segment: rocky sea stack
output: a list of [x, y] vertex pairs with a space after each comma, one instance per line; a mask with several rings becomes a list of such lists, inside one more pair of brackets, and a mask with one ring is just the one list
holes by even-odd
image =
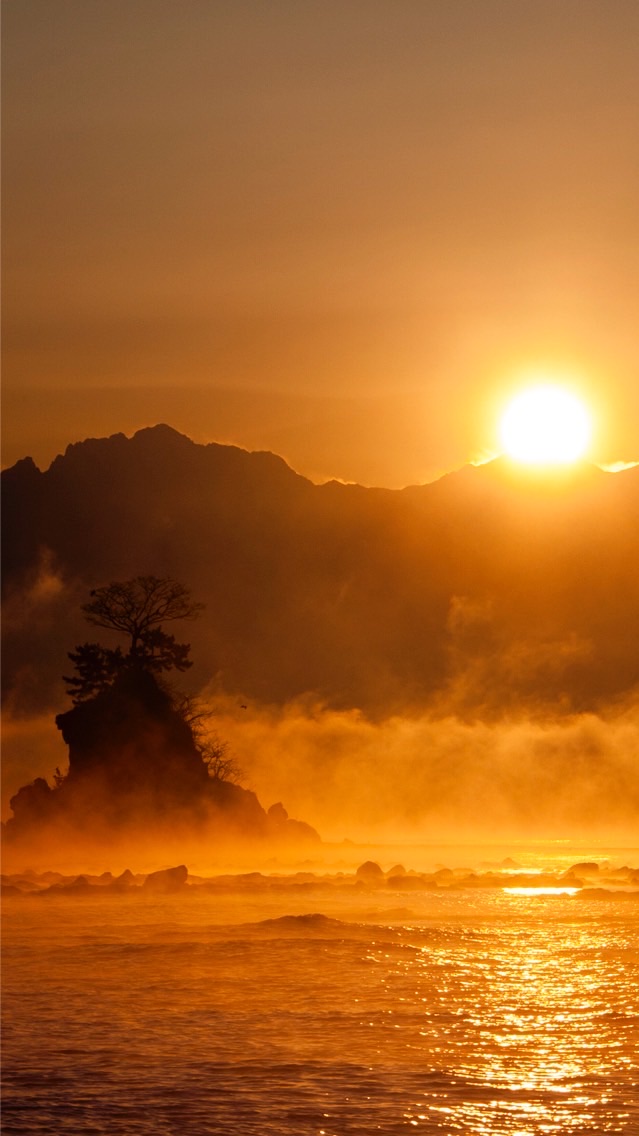
[[254, 792], [222, 778], [211, 775], [190, 726], [156, 678], [144, 670], [127, 670], [96, 696], [57, 716], [56, 722], [69, 749], [69, 769], [65, 777], [57, 776], [53, 789], [42, 777], [21, 788], [11, 800], [13, 815], [4, 825], [8, 839], [29, 837], [55, 825], [86, 834], [160, 831], [167, 828], [192, 836], [280, 840], [288, 842], [317, 841], [320, 836], [305, 822], [290, 820], [281, 803], [264, 810]]
[[19, 789], [10, 802], [13, 814], [3, 827], [10, 841], [39, 838], [63, 829], [66, 834], [105, 840], [115, 835], [147, 838], [165, 834], [191, 839], [270, 840], [295, 843], [320, 840], [310, 825], [290, 819], [281, 802], [264, 811], [255, 793], [239, 785], [240, 768], [206, 724], [210, 716], [195, 699], [177, 692], [163, 676], [168, 671], [189, 669], [189, 644], [181, 644], [161, 626], [169, 620], [195, 618], [202, 606], [192, 602], [188, 588], [169, 578], [144, 576], [91, 591], [91, 601], [82, 607], [88, 622], [125, 637], [127, 649], [86, 642], [68, 654], [76, 673], [65, 679], [74, 706], [54, 719], [69, 750], [68, 772], [55, 771], [53, 788], [42, 776]]

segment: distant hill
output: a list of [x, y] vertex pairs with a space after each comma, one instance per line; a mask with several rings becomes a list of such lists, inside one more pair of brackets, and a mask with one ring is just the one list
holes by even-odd
[[567, 712], [591, 709], [624, 696], [639, 680], [639, 467], [613, 475], [582, 464], [556, 475], [526, 475], [501, 458], [482, 467], [466, 467], [433, 483], [397, 491], [331, 483], [315, 486], [271, 453], [250, 453], [227, 445], [199, 445], [161, 424], [126, 438], [123, 434], [73, 444], [42, 473], [28, 457], [3, 473], [4, 693], [16, 710], [59, 709], [66, 652], [88, 635], [78, 609], [91, 587], [145, 573], [176, 576], [207, 606], [203, 618], [187, 628], [195, 664], [188, 681], [197, 688], [213, 681], [222, 689], [262, 702], [281, 703], [310, 692], [336, 708], [359, 707], [372, 716], [422, 709], [490, 717], [521, 706], [548, 706]]

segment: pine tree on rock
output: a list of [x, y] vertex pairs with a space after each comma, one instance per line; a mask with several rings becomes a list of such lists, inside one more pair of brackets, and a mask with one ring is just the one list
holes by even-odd
[[75, 704], [85, 701], [111, 685], [119, 675], [128, 669], [142, 670], [154, 674], [172, 670], [184, 671], [192, 665], [189, 655], [190, 645], [176, 642], [175, 637], [165, 632], [161, 624], [171, 621], [196, 618], [203, 608], [202, 604], [194, 602], [187, 587], [169, 577], [161, 578], [147, 574], [124, 582], [115, 582], [92, 591], [90, 601], [81, 607], [88, 621], [96, 626], [125, 635], [128, 641], [128, 650], [123, 651], [121, 647], [107, 648], [97, 643], [84, 643], [68, 654], [78, 674], [63, 677]]

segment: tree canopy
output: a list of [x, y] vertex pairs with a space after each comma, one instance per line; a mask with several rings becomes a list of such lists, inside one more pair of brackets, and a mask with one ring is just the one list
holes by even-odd
[[81, 645], [68, 655], [76, 671], [76, 676], [62, 676], [75, 703], [92, 697], [113, 682], [117, 675], [127, 668], [142, 669], [156, 674], [173, 669], [184, 671], [192, 665], [189, 658], [190, 644], [176, 642], [175, 637], [165, 632], [161, 625], [166, 622], [196, 618], [203, 608], [202, 604], [194, 602], [188, 587], [169, 577], [139, 576], [127, 581], [113, 583], [90, 592], [90, 601], [82, 606], [87, 621], [95, 625], [126, 636], [128, 649], [124, 651], [120, 645], [110, 648], [90, 641]]
[[205, 606], [192, 600], [190, 589], [169, 577], [161, 578], [149, 575], [136, 577], [126, 582], [115, 582], [90, 592], [91, 600], [81, 607], [89, 623], [101, 627], [123, 632], [130, 636], [131, 642], [130, 651], [135, 653], [140, 644], [145, 645], [153, 631], [163, 623], [176, 620], [196, 618]]

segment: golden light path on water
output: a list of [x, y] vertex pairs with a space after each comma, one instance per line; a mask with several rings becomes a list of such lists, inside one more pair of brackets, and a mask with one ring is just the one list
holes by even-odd
[[10, 1136], [139, 1134], [233, 1136], [366, 1136], [415, 1130], [433, 1136], [537, 1136], [639, 1132], [638, 1007], [639, 945], [637, 901], [630, 894], [588, 899], [571, 888], [444, 889], [440, 892], [364, 888], [307, 879], [280, 890], [250, 881], [176, 898], [51, 899], [22, 897], [7, 905], [5, 928], [5, 1132]]
[[527, 896], [546, 895], [576, 895], [580, 889], [573, 887], [554, 887], [550, 886], [546, 887], [509, 887], [502, 889], [506, 894]]
[[[494, 1093], [481, 1100], [467, 1100], [462, 1110], [443, 1093], [442, 1104], [429, 1104], [428, 1111], [404, 1114], [413, 1128], [437, 1114], [446, 1119], [443, 1131], [468, 1131], [485, 1136], [493, 1136], [497, 1132], [511, 1132], [516, 1136], [534, 1136], [538, 1133], [624, 1131], [630, 1112], [617, 1114], [622, 1127], [603, 1125], [593, 1109], [608, 1102], [606, 1092], [593, 1094], [588, 1085], [596, 1078], [606, 1079], [613, 1067], [632, 1066], [632, 1054], [623, 1052], [623, 1039], [608, 1036], [603, 1047], [599, 1025], [615, 1014], [601, 986], [606, 970], [605, 952], [619, 947], [612, 935], [598, 947], [605, 957], [592, 959], [592, 943], [588, 928], [571, 928], [568, 933], [551, 924], [546, 935], [527, 931], [515, 939], [507, 935], [501, 951], [478, 952], [461, 981], [462, 988], [478, 990], [483, 984], [494, 983], [494, 997], [478, 998], [478, 1012], [467, 1017], [460, 1008], [456, 1012], [475, 1033], [475, 1050], [471, 1059], [462, 1060], [455, 1071], [473, 1084], [480, 1070], [483, 1089], [494, 1085]], [[504, 894], [523, 897], [575, 895], [579, 889], [573, 888], [503, 888]], [[625, 987], [627, 978], [618, 962], [615, 967], [618, 980]], [[449, 957], [444, 951], [439, 964], [447, 969]], [[419, 1032], [427, 1038], [427, 1028]]]

